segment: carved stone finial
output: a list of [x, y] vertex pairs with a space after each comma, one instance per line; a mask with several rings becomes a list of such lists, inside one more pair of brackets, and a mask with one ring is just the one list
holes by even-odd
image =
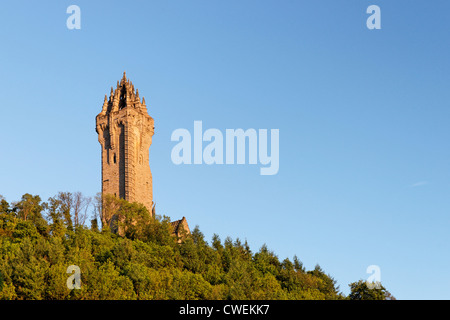
[[102, 115], [106, 114], [108, 105], [108, 100], [107, 95], [105, 95], [104, 102], [102, 108], [101, 114], [104, 114]]

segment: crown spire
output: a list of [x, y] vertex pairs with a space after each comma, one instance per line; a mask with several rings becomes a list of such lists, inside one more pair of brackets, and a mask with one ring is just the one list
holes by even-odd
[[104, 102], [102, 108], [101, 114], [106, 114], [108, 105], [108, 100], [107, 95], [105, 95]]
[[108, 112], [116, 112], [124, 108], [130, 107], [131, 108], [135, 108], [142, 111], [147, 111], [147, 108], [145, 98], [139, 96], [139, 92], [130, 79], [127, 79], [125, 70], [123, 76], [117, 83], [117, 88], [111, 87], [111, 91], [109, 97], [110, 98], [106, 97], [102, 107]]

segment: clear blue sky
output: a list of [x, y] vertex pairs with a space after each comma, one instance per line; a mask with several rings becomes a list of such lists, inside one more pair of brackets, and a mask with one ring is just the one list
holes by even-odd
[[[348, 295], [348, 283], [367, 278], [366, 269], [370, 264], [381, 267], [381, 282], [397, 299], [450, 299], [450, 217], [450, 107], [450, 46], [449, 1], [322, 0], [244, 1], [86, 1], [10, 1], [2, 3], [0, 14], [1, 45], [0, 56], [1, 119], [0, 134], [0, 193], [11, 203], [26, 193], [39, 194], [44, 200], [60, 191], [78, 191], [94, 196], [101, 188], [100, 148], [95, 130], [95, 116], [100, 112], [104, 97], [122, 76], [124, 70], [145, 99], [156, 128], [150, 155], [157, 212], [178, 219], [186, 215], [191, 228], [198, 225], [209, 241], [215, 232], [223, 239], [227, 236], [247, 241], [255, 252], [265, 243], [282, 259], [296, 255], [311, 270], [317, 263], [337, 280], [342, 291]], [[280, 170], [276, 176], [259, 175], [259, 165], [173, 165], [170, 156], [172, 147], [171, 134], [177, 128], [193, 129], [194, 120], [202, 120], [204, 128], [280, 129]], [[77, 4], [81, 10], [81, 30], [70, 30], [66, 28], [67, 6]], [[381, 31], [366, 28], [367, 7], [373, 4], [381, 7]]]

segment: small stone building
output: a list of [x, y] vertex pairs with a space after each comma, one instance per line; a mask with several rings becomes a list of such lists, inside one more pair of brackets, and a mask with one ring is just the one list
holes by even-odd
[[186, 235], [190, 234], [190, 230], [186, 219], [183, 215], [182, 219], [171, 222], [172, 231], [172, 235], [177, 237], [178, 241], [178, 243], [182, 243], [181, 242]]

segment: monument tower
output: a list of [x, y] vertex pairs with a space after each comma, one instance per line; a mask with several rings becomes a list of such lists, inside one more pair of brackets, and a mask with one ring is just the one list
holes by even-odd
[[140, 99], [138, 90], [135, 89], [131, 81], [126, 78], [126, 72], [118, 83], [115, 90], [112, 86], [109, 98], [105, 95], [102, 111], [96, 116], [96, 129], [101, 146], [102, 176], [102, 193], [114, 195], [130, 202], [136, 202], [144, 204], [151, 213], [153, 208], [152, 177], [149, 162], [149, 150], [154, 132], [154, 120], [148, 113], [144, 98]]

